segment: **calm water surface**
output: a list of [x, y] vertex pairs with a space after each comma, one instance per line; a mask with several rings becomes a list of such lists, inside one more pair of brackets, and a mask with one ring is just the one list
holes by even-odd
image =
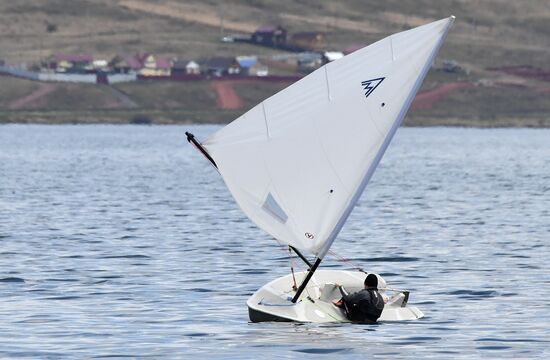
[[[411, 302], [426, 312], [426, 318], [413, 322], [370, 325], [331, 324], [249, 323], [245, 301], [259, 287], [290, 270], [286, 251], [251, 223], [236, 206], [216, 171], [185, 142], [184, 131], [189, 129], [201, 139], [218, 128], [214, 126], [51, 126], [0, 125], [0, 358], [102, 358], [106, 357], [171, 358], [367, 358], [532, 358], [550, 355], [550, 130], [505, 129], [495, 130], [433, 128], [425, 129], [401, 128], [365, 193], [333, 247], [335, 252], [368, 270], [381, 273], [392, 286], [411, 289]], [[351, 266], [328, 257], [322, 265], [345, 269]]]

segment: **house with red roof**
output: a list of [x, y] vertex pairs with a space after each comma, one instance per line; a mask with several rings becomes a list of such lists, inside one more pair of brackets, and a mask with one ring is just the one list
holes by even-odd
[[139, 54], [137, 56], [141, 63], [143, 67], [137, 72], [143, 76], [170, 76], [171, 72], [172, 63], [169, 59], [157, 56], [149, 53]]
[[133, 55], [118, 55], [113, 58], [109, 64], [115, 73], [136, 73], [143, 76], [170, 76], [172, 64], [171, 60], [148, 53], [140, 53]]

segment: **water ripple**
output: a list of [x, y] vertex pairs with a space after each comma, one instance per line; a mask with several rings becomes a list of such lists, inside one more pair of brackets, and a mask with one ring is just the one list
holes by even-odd
[[8, 277], [4, 278], [0, 278], [0, 282], [7, 283], [23, 283], [26, 281], [22, 278], [14, 277]]
[[[0, 358], [139, 358], [170, 359], [317, 358], [322, 357], [355, 358], [542, 358], [549, 353], [548, 267], [550, 136], [549, 130], [505, 129], [400, 129], [358, 204], [331, 250], [348, 261], [343, 263], [328, 255], [320, 267], [336, 269], [361, 268], [383, 274], [391, 287], [411, 289], [410, 303], [419, 307], [427, 316], [419, 321], [376, 325], [329, 324], [249, 323], [246, 302], [251, 293], [274, 278], [290, 273], [288, 251], [251, 223], [235, 203], [216, 171], [185, 142], [184, 131], [191, 130], [200, 140], [220, 127], [214, 126], [59, 126], [1, 125], [0, 130]], [[305, 269], [299, 259], [293, 265]]]

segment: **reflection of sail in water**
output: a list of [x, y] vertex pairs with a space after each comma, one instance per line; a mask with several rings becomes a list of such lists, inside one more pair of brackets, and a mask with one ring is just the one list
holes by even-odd
[[[201, 144], [192, 139], [205, 155], [211, 156], [230, 191], [239, 205], [249, 218], [281, 243], [290, 245], [298, 252], [315, 255], [317, 260], [302, 285], [308, 281], [341, 229], [372, 175], [422, 82], [454, 18], [451, 17], [391, 36], [324, 66], [282, 91], [264, 101], [230, 124], [218, 131]], [[297, 301], [303, 289], [299, 289], [292, 301]]]

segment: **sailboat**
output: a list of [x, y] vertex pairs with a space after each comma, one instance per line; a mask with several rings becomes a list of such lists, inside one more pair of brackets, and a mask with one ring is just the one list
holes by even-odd
[[[275, 279], [258, 290], [247, 301], [251, 321], [347, 322], [343, 311], [331, 303], [340, 297], [336, 284], [344, 285], [349, 291], [361, 290], [366, 275], [362, 272], [341, 270], [317, 270], [367, 185], [417, 92], [454, 20], [452, 16], [447, 18], [392, 35], [324, 66], [262, 102], [201, 142], [186, 131], [187, 138], [216, 168], [239, 206], [254, 223], [290, 249], [306, 264], [308, 270]], [[409, 292], [390, 288], [379, 276], [380, 292], [392, 291], [379, 321], [413, 320], [425, 316], [418, 308], [408, 305]], [[294, 279], [298, 280], [299, 286], [294, 285]]]

